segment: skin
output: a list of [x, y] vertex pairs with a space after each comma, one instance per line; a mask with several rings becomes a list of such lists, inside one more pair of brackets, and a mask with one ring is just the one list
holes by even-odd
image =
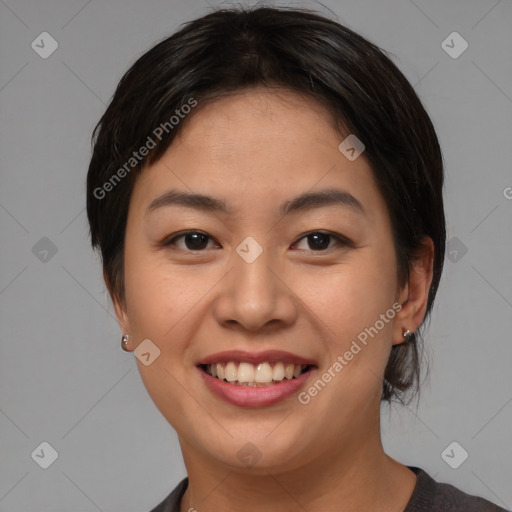
[[[393, 344], [402, 343], [404, 329], [417, 330], [424, 318], [432, 275], [433, 242], [427, 237], [418, 252], [408, 284], [399, 286], [388, 211], [364, 155], [351, 162], [337, 149], [344, 137], [335, 131], [318, 105], [291, 92], [254, 88], [200, 106], [184, 122], [183, 131], [158, 162], [143, 171], [137, 180], [130, 203], [125, 242], [125, 301], [113, 300], [122, 331], [130, 334], [132, 350], [147, 337], [160, 349], [160, 355], [149, 367], [136, 360], [144, 383], [154, 403], [177, 432], [190, 483], [180, 510], [269, 511], [324, 510], [358, 510], [400, 511], [406, 506], [417, 480], [413, 472], [384, 453], [380, 436], [380, 400], [384, 370]], [[294, 396], [268, 407], [244, 408], [226, 403], [211, 393], [194, 367], [201, 358], [219, 351], [234, 349], [255, 351], [283, 349], [318, 362], [317, 378], [345, 353], [359, 333], [373, 324], [397, 301], [403, 309], [305, 406]], [[344, 205], [329, 205], [280, 217], [277, 205], [304, 193], [333, 187], [348, 191], [364, 205], [364, 216]], [[171, 188], [221, 198], [232, 211], [229, 215], [204, 212], [182, 206], [166, 206], [146, 214], [149, 203]], [[183, 236], [166, 248], [161, 242], [185, 230], [197, 230], [210, 236], [205, 249], [192, 251]], [[250, 265], [237, 254], [236, 247], [249, 235], [263, 247], [263, 253]], [[319, 231], [342, 235], [353, 242], [353, 246], [339, 244], [332, 237], [327, 249], [315, 250], [314, 240], [304, 235]], [[236, 455], [249, 441], [256, 447], [262, 458], [249, 468]]]

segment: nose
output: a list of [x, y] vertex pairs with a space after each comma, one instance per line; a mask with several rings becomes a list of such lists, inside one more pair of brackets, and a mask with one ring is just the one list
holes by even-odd
[[256, 260], [249, 263], [235, 254], [232, 268], [223, 281], [221, 289], [214, 306], [214, 315], [219, 324], [229, 328], [238, 328], [252, 332], [273, 330], [291, 326], [296, 321], [298, 300], [282, 272], [278, 271], [280, 267], [270, 260], [272, 255], [264, 251]]

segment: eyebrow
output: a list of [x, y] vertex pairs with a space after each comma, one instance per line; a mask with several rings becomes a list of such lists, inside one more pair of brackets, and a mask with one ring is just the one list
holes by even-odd
[[[279, 212], [283, 217], [300, 211], [307, 211], [312, 209], [334, 205], [339, 205], [348, 207], [354, 211], [363, 214], [367, 212], [360, 201], [347, 191], [338, 189], [327, 189], [316, 192], [306, 192], [290, 200], [283, 202], [279, 208]], [[184, 192], [175, 190], [170, 190], [152, 201], [146, 209], [146, 214], [164, 207], [175, 206], [182, 206], [191, 208], [210, 213], [218, 213], [231, 214], [232, 212], [223, 200], [200, 194]]]

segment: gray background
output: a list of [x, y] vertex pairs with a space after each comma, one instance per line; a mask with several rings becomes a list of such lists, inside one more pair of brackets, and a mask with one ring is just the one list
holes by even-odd
[[[90, 153], [89, 137], [124, 71], [140, 55], [184, 22], [211, 10], [205, 1], [0, 0], [0, 103], [1, 185], [0, 192], [1, 257], [0, 284], [1, 332], [0, 377], [0, 510], [9, 512], [92, 511], [144, 511], [158, 503], [185, 474], [176, 435], [152, 403], [141, 382], [133, 356], [120, 350], [120, 333], [101, 278], [99, 260], [89, 247], [85, 208], [85, 179]], [[451, 483], [470, 493], [481, 495], [509, 509], [512, 505], [512, 376], [511, 367], [512, 287], [512, 156], [512, 4], [510, 0], [434, 1], [408, 0], [333, 1], [288, 4], [313, 7], [327, 14], [330, 7], [342, 22], [394, 54], [393, 59], [418, 91], [438, 130], [446, 164], [446, 207], [449, 255], [426, 342], [431, 362], [430, 384], [424, 386], [419, 406], [383, 408], [383, 441], [388, 453], [407, 464], [421, 466], [438, 480]], [[58, 459], [47, 469], [42, 469], [30, 455], [45, 440], [58, 452]], [[453, 470], [440, 455], [455, 440], [470, 454], [461, 466]], [[455, 30], [470, 44], [459, 58], [450, 57], [440, 44]], [[45, 60], [30, 45], [43, 31], [48, 31], [60, 47]], [[460, 456], [460, 448], [455, 449], [452, 460]]]

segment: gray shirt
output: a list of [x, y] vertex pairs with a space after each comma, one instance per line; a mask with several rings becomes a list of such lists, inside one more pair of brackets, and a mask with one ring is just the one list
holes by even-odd
[[[403, 512], [506, 512], [506, 510], [480, 497], [469, 495], [449, 484], [438, 483], [423, 470], [416, 467], [409, 467], [417, 476], [416, 486], [406, 507]], [[180, 503], [188, 485], [188, 478], [184, 478], [178, 485], [161, 503], [151, 510], [151, 512], [180, 512]]]

